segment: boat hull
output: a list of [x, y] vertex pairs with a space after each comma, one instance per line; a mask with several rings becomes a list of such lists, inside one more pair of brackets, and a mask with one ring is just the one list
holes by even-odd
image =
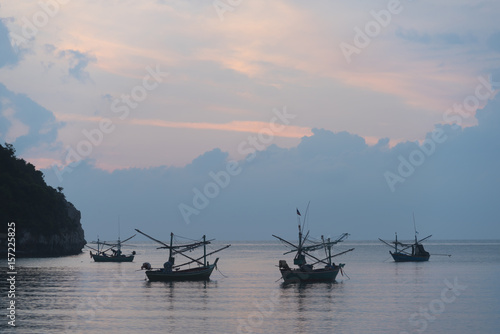
[[134, 255], [126, 256], [104, 256], [100, 255], [92, 254], [92, 258], [93, 258], [95, 262], [132, 262], [134, 258]]
[[417, 256], [400, 253], [390, 252], [390, 253], [393, 258], [395, 262], [421, 262], [428, 261], [430, 257], [430, 255], [425, 255]]
[[154, 270], [150, 270], [146, 271], [146, 275], [150, 281], [205, 281], [209, 280], [212, 272], [216, 265], [216, 264], [206, 266], [192, 269], [181, 270], [175, 271], [167, 271], [163, 269]]
[[281, 274], [283, 279], [285, 283], [301, 283], [324, 282], [334, 282], [339, 272], [344, 265], [345, 264], [340, 264], [337, 266], [328, 268], [316, 269], [309, 271], [303, 271], [299, 269], [280, 269]]

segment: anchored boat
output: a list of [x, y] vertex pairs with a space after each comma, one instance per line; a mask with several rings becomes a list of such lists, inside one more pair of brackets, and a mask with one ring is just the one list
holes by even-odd
[[[99, 239], [92, 243], [97, 245], [97, 248], [91, 247], [87, 245], [87, 247], [97, 252], [96, 253], [90, 252], [90, 257], [94, 259], [95, 262], [132, 262], [136, 253], [134, 250], [131, 255], [127, 255], [123, 254], [121, 250], [121, 246], [126, 242], [131, 239], [136, 235], [134, 235], [122, 241], [121, 241], [119, 236], [117, 241], [107, 242], [109, 241], [100, 241]], [[103, 249], [107, 247], [107, 249]]]
[[[193, 242], [187, 244], [173, 245], [174, 235], [172, 232], [169, 245], [146, 234], [137, 229], [135, 230], [152, 240], [162, 245], [159, 249], [169, 249], [169, 259], [164, 264], [163, 268], [153, 269], [148, 262], [143, 263], [141, 269], [146, 269], [146, 275], [150, 281], [204, 281], [209, 280], [211, 273], [217, 265], [219, 258], [215, 259], [214, 263], [210, 264], [207, 260], [207, 256], [211, 255], [231, 246], [227, 245], [214, 251], [207, 253], [206, 245], [210, 244], [214, 239], [210, 240], [206, 240], [205, 234], [199, 241], [192, 240]], [[189, 256], [183, 253], [199, 248], [203, 246], [203, 256], [196, 258]], [[179, 255], [191, 260], [182, 264], [176, 265], [174, 255]], [[182, 267], [193, 263], [198, 264], [198, 267], [186, 269], [179, 269]]]
[[[388, 242], [383, 240], [379, 238], [380, 241], [389, 246], [394, 248], [394, 252], [389, 251], [395, 262], [419, 262], [428, 261], [430, 257], [430, 253], [425, 250], [421, 242], [431, 237], [433, 235], [430, 235], [417, 241], [417, 234], [414, 215], [413, 216], [413, 220], [415, 233], [415, 237], [414, 242], [410, 243], [403, 243], [398, 241], [396, 232], [395, 237], [395, 241]], [[398, 245], [400, 247], [398, 250]]]
[[[349, 233], [344, 233], [334, 241], [329, 238], [325, 240], [322, 235], [321, 241], [315, 241], [309, 238], [309, 230], [304, 237], [303, 233], [304, 223], [301, 224], [301, 215], [298, 209], [297, 210], [299, 237], [298, 244], [295, 244], [275, 235], [272, 235], [287, 246], [291, 247], [291, 250], [282, 254], [284, 255], [295, 252], [294, 263], [298, 268], [290, 268], [285, 260], [280, 260], [278, 266], [283, 279], [285, 283], [292, 283], [297, 282], [301, 283], [318, 282], [333, 282], [345, 264], [336, 264], [332, 262], [332, 258], [354, 250], [354, 248], [332, 255], [332, 246], [343, 241], [348, 237]], [[311, 254], [311, 252], [324, 248], [325, 254], [325, 258], [321, 259]], [[311, 264], [307, 263], [306, 258], [307, 257], [315, 261]], [[314, 265], [323, 265], [323, 267], [315, 268]]]
[[[394, 247], [394, 252], [389, 251], [395, 262], [419, 262], [428, 261], [430, 257], [430, 253], [425, 250], [421, 242], [431, 237], [431, 235], [418, 241], [416, 235], [414, 243], [403, 243], [398, 241], [396, 232], [395, 241], [387, 242], [379, 238], [380, 241], [391, 247]], [[401, 248], [397, 249], [399, 245]]]

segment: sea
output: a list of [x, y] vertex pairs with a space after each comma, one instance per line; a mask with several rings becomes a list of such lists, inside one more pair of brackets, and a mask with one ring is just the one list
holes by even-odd
[[[282, 255], [288, 248], [276, 241], [246, 242], [215, 242], [211, 245], [214, 249], [225, 244], [232, 244], [230, 248], [216, 254], [221, 259], [209, 282], [149, 282], [140, 268], [143, 262], [149, 262], [154, 267], [162, 267], [168, 256], [167, 251], [156, 248], [156, 244], [141, 242], [123, 252], [135, 250], [137, 254], [133, 263], [94, 263], [87, 251], [77, 256], [54, 258], [25, 258], [16, 260], [15, 298], [8, 298], [8, 292], [12, 289], [6, 267], [2, 266], [0, 299], [3, 316], [0, 325], [0, 333], [287, 333], [455, 333], [500, 333], [500, 240], [486, 241], [430, 241], [424, 243], [426, 250], [433, 254], [428, 262], [414, 263], [395, 263], [390, 256], [388, 247], [377, 241], [346, 241], [335, 248], [335, 253], [355, 247], [352, 252], [333, 258], [338, 263], [345, 263], [344, 269], [334, 283], [294, 284], [283, 285], [277, 265], [282, 258], [292, 265], [293, 254]], [[11, 321], [9, 308], [11, 300], [15, 301], [15, 323]], [[211, 255], [210, 262], [216, 259]]]

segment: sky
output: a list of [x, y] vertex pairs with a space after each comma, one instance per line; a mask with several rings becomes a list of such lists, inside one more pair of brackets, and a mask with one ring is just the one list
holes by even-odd
[[49, 185], [64, 188], [65, 195], [82, 213], [82, 224], [88, 240], [116, 237], [118, 221], [125, 236], [136, 228], [167, 239], [170, 231], [184, 235], [208, 235], [225, 240], [271, 239], [271, 233], [293, 238], [296, 234], [296, 207], [304, 214], [312, 235], [350, 233], [353, 240], [373, 240], [379, 237], [391, 238], [397, 230], [401, 238], [413, 238], [413, 211], [420, 234], [433, 234], [435, 239], [500, 239], [500, 219], [496, 211], [499, 195], [500, 34], [498, 1], [376, 1], [332, 2], [216, 0], [210, 1], [43, 0], [2, 2], [0, 6], [0, 142], [13, 143], [18, 155], [42, 170]]

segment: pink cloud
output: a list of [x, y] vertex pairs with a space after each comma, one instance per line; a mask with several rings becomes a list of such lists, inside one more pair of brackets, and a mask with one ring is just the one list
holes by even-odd
[[[214, 130], [240, 132], [257, 133], [270, 128], [274, 136], [292, 138], [299, 138], [312, 135], [312, 131], [309, 127], [305, 127], [285, 125], [271, 125], [270, 123], [257, 121], [233, 121], [226, 123], [210, 123], [204, 122], [200, 123], [192, 122], [175, 122], [160, 120], [135, 119], [131, 120], [129, 124], [138, 125], [173, 128], [200, 129], [201, 130]], [[280, 130], [273, 131], [274, 128], [279, 129]]]

